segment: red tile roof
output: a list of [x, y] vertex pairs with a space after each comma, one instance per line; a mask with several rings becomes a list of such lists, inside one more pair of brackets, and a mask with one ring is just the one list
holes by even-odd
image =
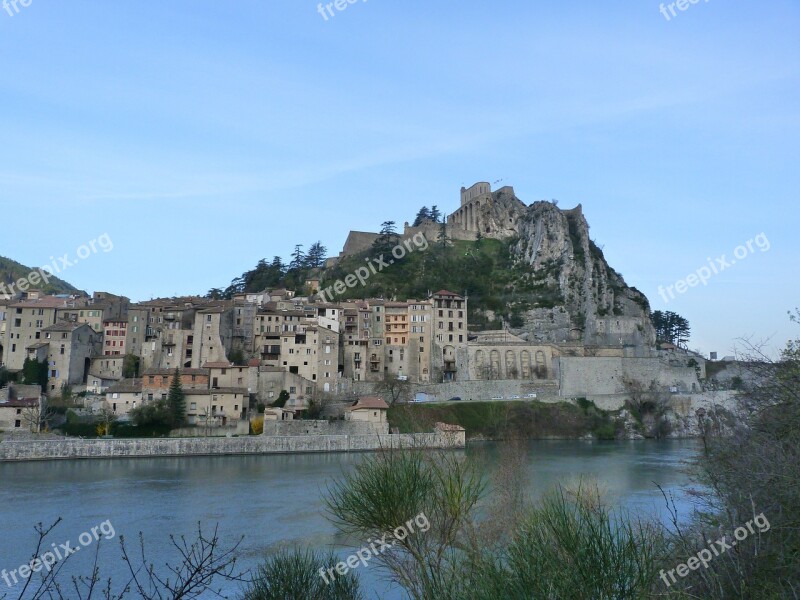
[[378, 409], [383, 410], [388, 410], [389, 406], [382, 398], [373, 396], [360, 397], [356, 404], [346, 409], [347, 411], [364, 410], [374, 410]]

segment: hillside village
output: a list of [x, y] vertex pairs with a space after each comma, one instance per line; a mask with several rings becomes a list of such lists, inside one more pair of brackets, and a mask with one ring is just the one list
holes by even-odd
[[[279, 411], [267, 411], [267, 419], [299, 418], [312, 404], [353, 403], [358, 396], [382, 395], [390, 404], [412, 402], [535, 399], [548, 402], [586, 398], [602, 409], [619, 410], [639, 391], [664, 397], [676, 416], [690, 422], [695, 410], [720, 402], [720, 382], [708, 383], [705, 358], [671, 344], [656, 344], [646, 299], [623, 281], [594, 249], [580, 207], [564, 212], [548, 202], [522, 203], [509, 186], [496, 191], [482, 182], [461, 191], [461, 205], [441, 223], [426, 221], [414, 227], [406, 224], [396, 243], [414, 239], [436, 240], [444, 227], [449, 240], [514, 239], [519, 260], [551, 274], [556, 260], [562, 265], [553, 285], [562, 286], [563, 304], [528, 307], [521, 323], [486, 330], [469, 323], [469, 296], [458, 290], [439, 289], [419, 298], [352, 298], [339, 301], [323, 294], [320, 275], [305, 281], [306, 296], [285, 288], [237, 293], [227, 300], [204, 297], [161, 298], [133, 304], [127, 297], [106, 292], [83, 295], [46, 295], [34, 289], [0, 301], [0, 364], [13, 376], [34, 362], [47, 367], [46, 385], [39, 395], [34, 386], [13, 384], [0, 394], [0, 430], [31, 428], [23, 415], [30, 407], [68, 392], [82, 396], [87, 411], [107, 410], [123, 421], [135, 407], [166, 397], [177, 368], [186, 398], [185, 424], [237, 431], [254, 416], [281, 399]], [[330, 269], [352, 257], [371, 252], [380, 234], [352, 231], [340, 255], [326, 262]]]

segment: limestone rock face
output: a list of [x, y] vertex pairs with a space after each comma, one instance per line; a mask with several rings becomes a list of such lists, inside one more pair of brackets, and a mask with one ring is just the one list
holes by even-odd
[[478, 211], [478, 226], [483, 236], [501, 239], [517, 235], [519, 222], [527, 213], [527, 206], [514, 195], [513, 187], [504, 187], [492, 193], [490, 201], [481, 205]]
[[571, 341], [588, 346], [600, 347], [609, 346], [626, 348], [629, 355], [646, 355], [655, 343], [655, 333], [649, 319], [649, 303], [642, 293], [626, 284], [622, 276], [609, 266], [600, 248], [590, 240], [588, 223], [584, 217], [581, 205], [571, 210], [561, 210], [554, 203], [541, 201], [531, 204], [518, 222], [518, 240], [512, 249], [515, 259], [524, 263], [531, 272], [532, 281], [546, 292], [548, 306], [527, 311], [524, 316], [525, 324], [513, 332], [527, 339], [562, 343]]

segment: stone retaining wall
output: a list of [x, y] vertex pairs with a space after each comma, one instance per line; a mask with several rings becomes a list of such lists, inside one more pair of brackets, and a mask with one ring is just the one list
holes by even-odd
[[80, 439], [5, 441], [0, 442], [0, 462], [19, 461], [77, 459], [203, 456], [230, 455], [256, 455], [265, 454], [367, 451], [391, 448], [408, 448], [412, 447], [454, 449], [465, 448], [465, 432], [451, 433], [429, 433], [386, 435], [322, 435], [300, 436], [252, 436], [232, 438], [177, 438], [86, 440]]

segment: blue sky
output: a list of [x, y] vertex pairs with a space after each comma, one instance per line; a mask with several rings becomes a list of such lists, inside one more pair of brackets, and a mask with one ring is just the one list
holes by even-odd
[[[375, 230], [383, 220], [410, 221], [420, 206], [435, 204], [447, 212], [457, 207], [459, 187], [483, 180], [512, 185], [523, 202], [556, 198], [563, 209], [582, 203], [594, 239], [603, 246], [610, 264], [647, 295], [655, 309], [675, 310], [693, 323], [692, 348], [729, 353], [737, 336], [771, 337], [777, 347], [794, 334], [785, 313], [798, 303], [797, 261], [800, 171], [800, 6], [795, 0], [700, 2], [666, 20], [654, 1], [578, 2], [392, 2], [385, 0], [357, 2], [325, 21], [312, 0], [237, 1], [173, 0], [163, 3], [31, 0], [30, 6], [0, 11], [0, 203], [2, 207], [0, 253], [29, 265], [44, 264], [107, 232], [115, 249], [93, 255], [62, 274], [80, 289], [120, 292], [134, 299], [201, 292], [225, 284], [264, 257], [289, 254], [294, 244], [321, 241], [336, 254], [350, 229]], [[671, 285], [762, 232], [771, 244], [665, 304], [657, 287]]]

